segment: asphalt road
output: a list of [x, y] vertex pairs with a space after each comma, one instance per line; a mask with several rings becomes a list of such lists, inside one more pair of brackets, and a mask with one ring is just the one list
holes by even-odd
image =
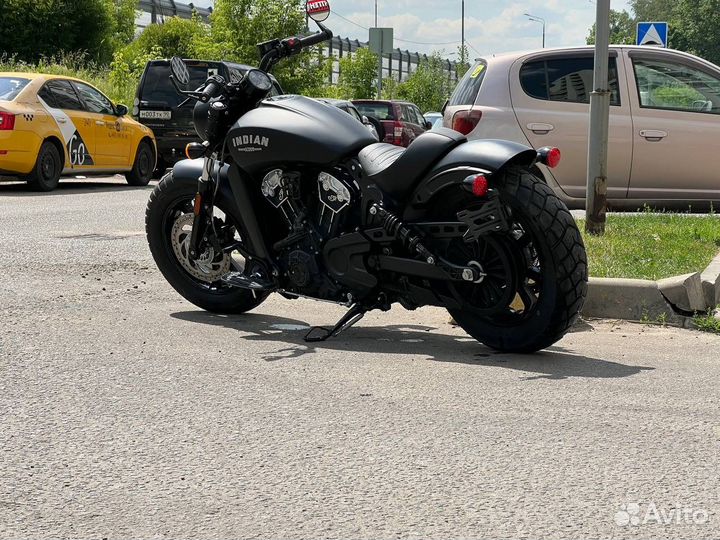
[[250, 315], [225, 317], [205, 313], [184, 301], [162, 280], [149, 255], [143, 233], [144, 206], [150, 192], [114, 180], [62, 184], [54, 194], [29, 194], [18, 184], [0, 184], [0, 318], [0, 538], [569, 538], [718, 538], [720, 534], [720, 391], [720, 337], [689, 331], [599, 321], [583, 323], [551, 350], [532, 356], [496, 354], [449, 326], [445, 312], [434, 309], [373, 314], [339, 340], [309, 346], [301, 341], [304, 327], [335, 322], [343, 310], [325, 304], [272, 298]]

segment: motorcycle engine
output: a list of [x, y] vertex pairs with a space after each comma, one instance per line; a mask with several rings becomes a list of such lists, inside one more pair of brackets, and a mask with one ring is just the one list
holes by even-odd
[[[337, 301], [343, 300], [340, 286], [332, 281], [325, 270], [320, 256], [325, 241], [333, 236], [342, 222], [342, 216], [352, 201], [351, 188], [336, 177], [326, 172], [319, 173], [316, 186], [309, 183], [304, 184], [300, 174], [276, 169], [266, 174], [261, 185], [261, 190], [264, 196], [283, 216], [288, 227], [288, 236], [274, 245], [275, 250], [279, 253], [279, 260], [286, 283], [285, 287], [287, 291]], [[308, 212], [308, 207], [312, 208], [314, 212]], [[314, 220], [309, 217], [315, 215]]]

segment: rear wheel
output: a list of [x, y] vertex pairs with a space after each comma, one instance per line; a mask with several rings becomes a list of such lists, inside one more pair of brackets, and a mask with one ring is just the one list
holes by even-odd
[[132, 170], [125, 174], [128, 185], [135, 186], [144, 186], [148, 184], [152, 177], [155, 165], [154, 152], [150, 144], [146, 141], [142, 141], [139, 145], [137, 150], [135, 159]]
[[[506, 170], [497, 181], [500, 198], [506, 209], [511, 224], [508, 232], [481, 237], [479, 241], [465, 242], [461, 239], [454, 239], [446, 245], [444, 256], [453, 263], [474, 266], [486, 275], [475, 283], [454, 282], [448, 286], [450, 294], [462, 303], [463, 308], [448, 310], [456, 322], [474, 338], [495, 349], [510, 352], [532, 352], [548, 347], [560, 339], [577, 319], [587, 292], [587, 260], [583, 242], [575, 222], [567, 208], [548, 186], [526, 169], [513, 167]], [[441, 206], [453, 213], [478, 205], [478, 200], [466, 193], [454, 193], [454, 200], [443, 201]]]
[[62, 170], [62, 159], [56, 145], [49, 141], [45, 141], [40, 148], [34, 168], [27, 177], [28, 186], [35, 191], [52, 191], [57, 187]]
[[[196, 261], [189, 257], [190, 236], [193, 224], [193, 200], [197, 190], [197, 181], [174, 178], [172, 172], [164, 177], [151, 194], [146, 211], [146, 234], [153, 257], [162, 274], [174, 289], [190, 302], [201, 308], [211, 312], [236, 314], [251, 310], [263, 302], [269, 294], [265, 292], [255, 292], [226, 285], [220, 279], [226, 272], [243, 270], [246, 262], [237, 252], [215, 251], [210, 245]], [[229, 245], [240, 241], [239, 230], [239, 219], [226, 208], [215, 206], [214, 228], [222, 246]]]

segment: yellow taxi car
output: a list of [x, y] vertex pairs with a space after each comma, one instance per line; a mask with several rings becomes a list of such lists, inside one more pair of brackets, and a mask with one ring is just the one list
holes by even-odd
[[32, 190], [49, 191], [57, 187], [61, 175], [70, 176], [124, 173], [129, 185], [143, 186], [148, 183], [154, 171], [157, 153], [154, 135], [150, 129], [127, 116], [128, 110], [125, 105], [116, 105], [97, 89], [83, 81], [68, 77], [27, 73], [0, 73], [0, 174], [25, 178]]

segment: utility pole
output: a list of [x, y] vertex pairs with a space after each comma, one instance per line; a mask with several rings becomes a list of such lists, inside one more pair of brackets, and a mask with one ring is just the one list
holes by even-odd
[[527, 13], [523, 14], [527, 17], [532, 21], [536, 22], [540, 22], [542, 25], [542, 48], [545, 48], [546, 25], [546, 23], [545, 19]]
[[607, 197], [607, 177], [610, 95], [608, 79], [609, 63], [610, 13], [610, 0], [597, 0], [596, 19], [596, 39], [594, 61], [594, 89], [590, 97], [590, 118], [586, 202], [586, 216], [585, 229], [589, 234], [601, 236], [605, 232]]
[[467, 60], [465, 57], [465, 0], [462, 0], [462, 11], [461, 38], [461, 63], [465, 63]]
[[375, 4], [374, 2], [375, 8], [375, 26], [377, 29], [378, 25], [378, 5], [377, 0], [375, 0]]

